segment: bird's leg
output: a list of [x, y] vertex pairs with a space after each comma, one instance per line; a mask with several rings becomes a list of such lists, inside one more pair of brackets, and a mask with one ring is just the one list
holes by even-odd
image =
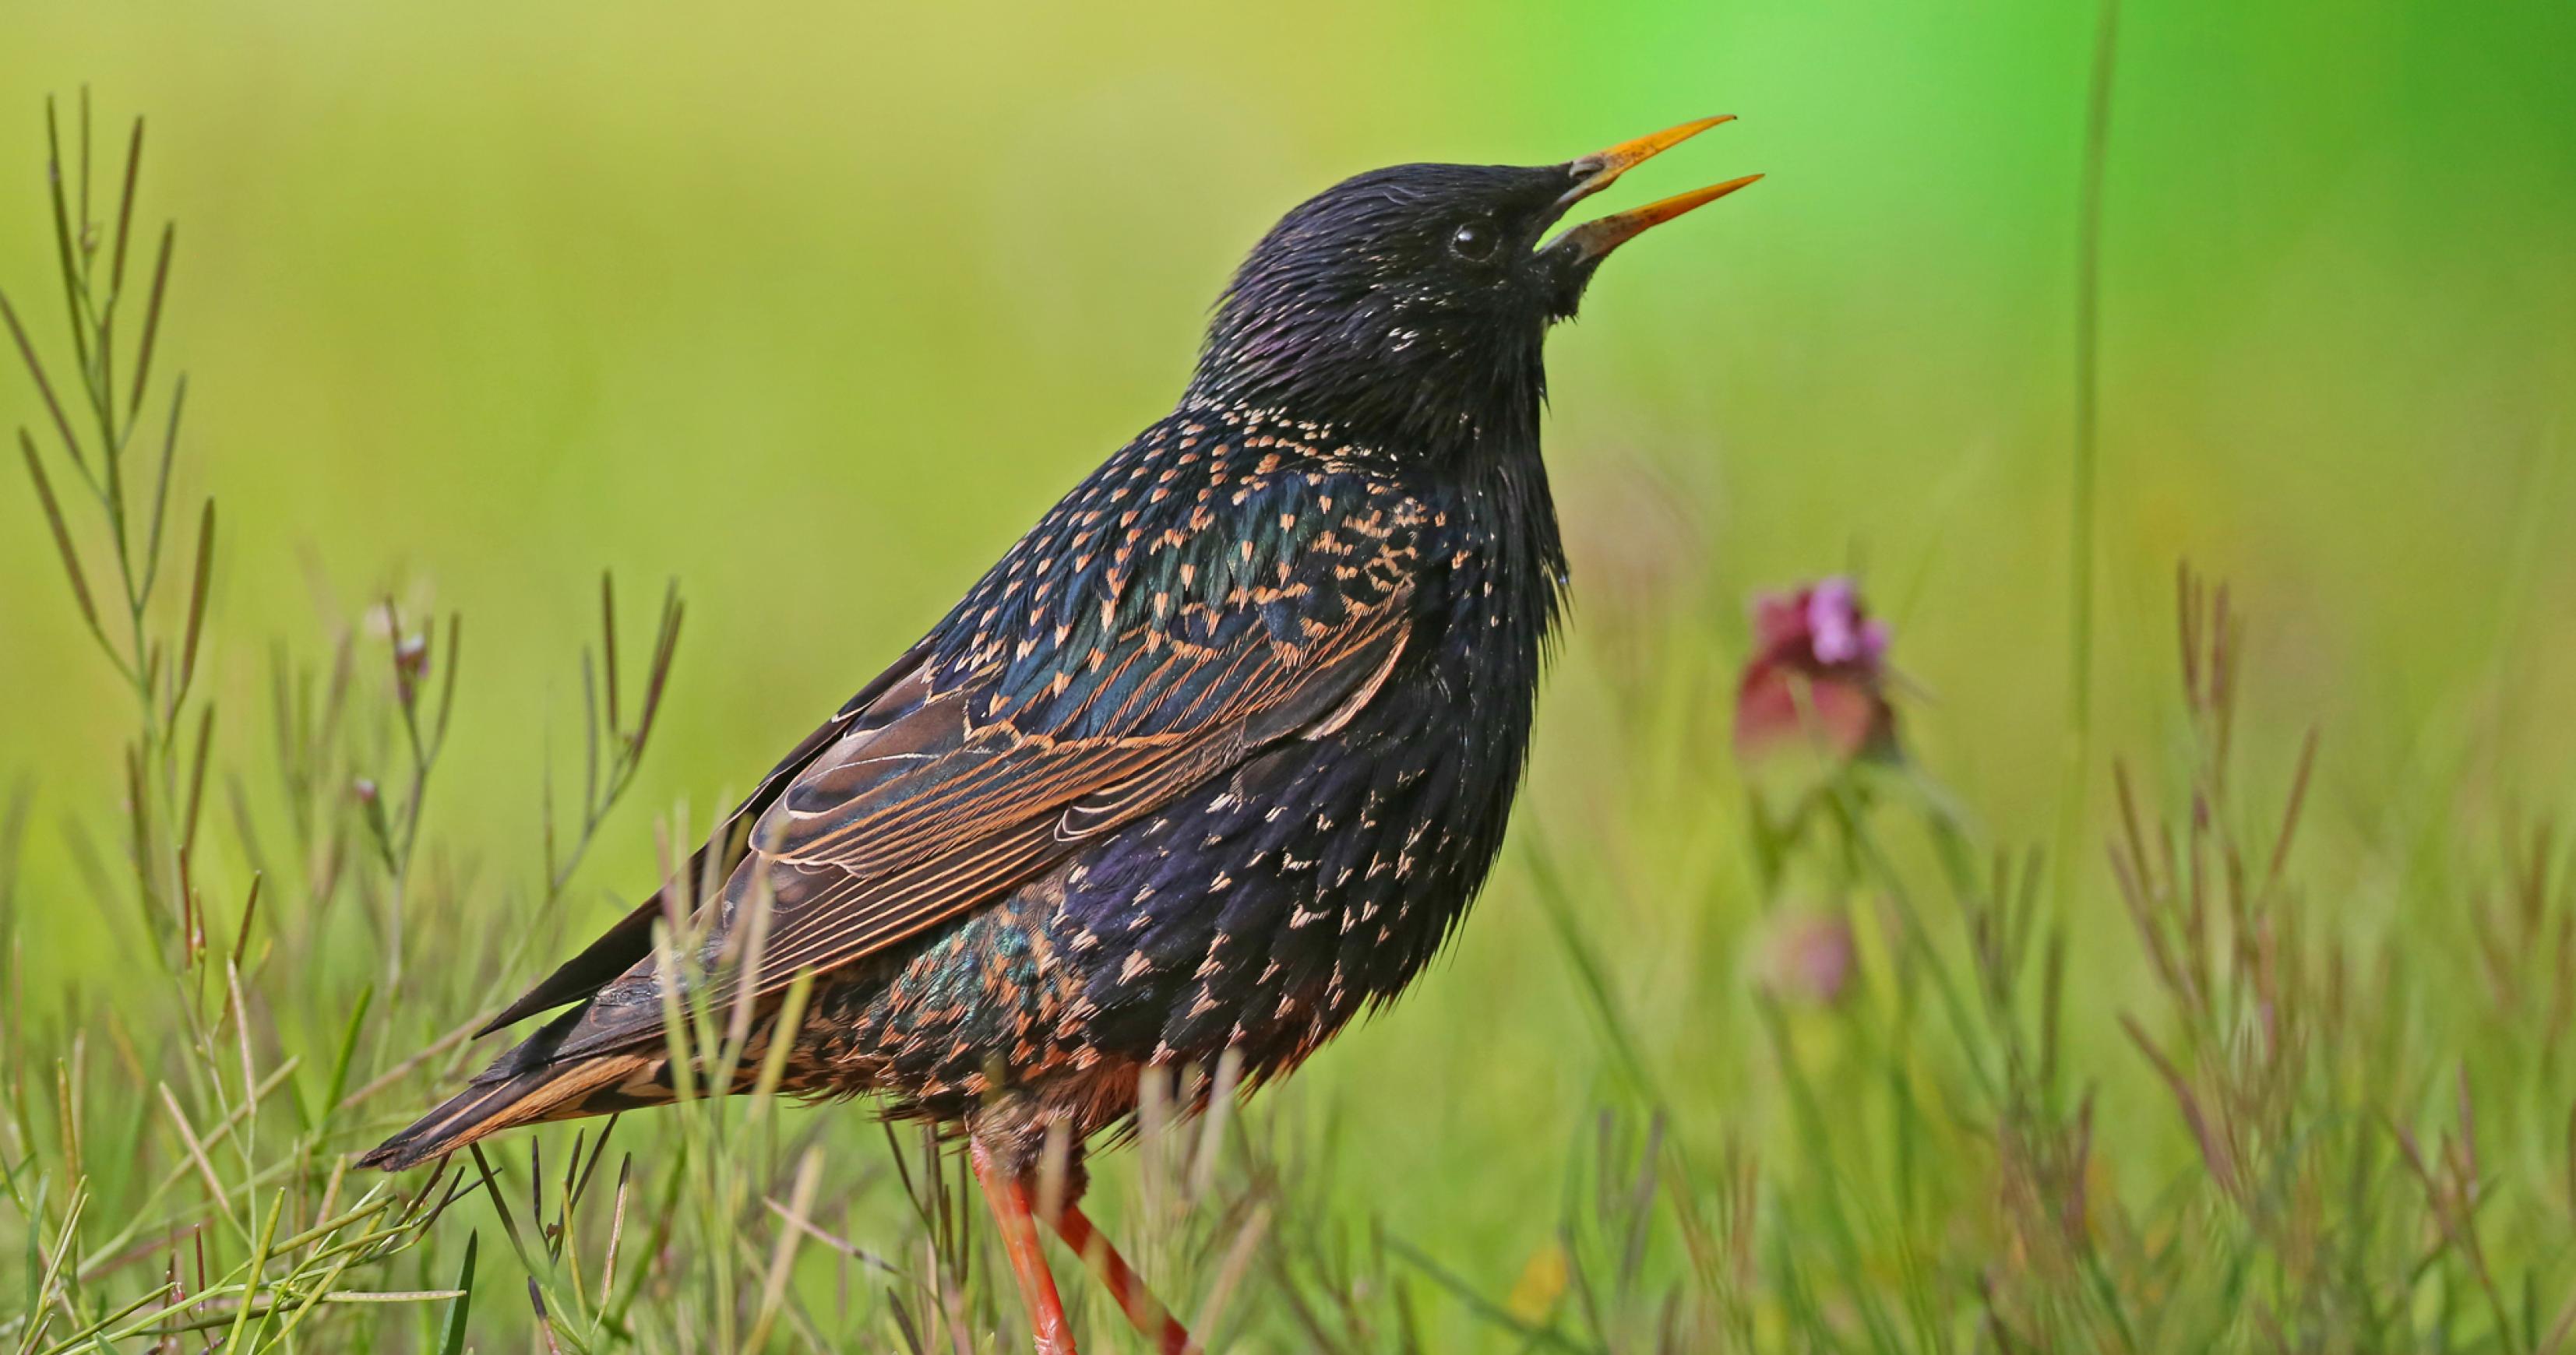
[[1067, 1200], [1050, 1220], [1067, 1247], [1081, 1257], [1141, 1334], [1155, 1342], [1159, 1355], [1185, 1355], [1198, 1349], [1181, 1323], [1170, 1314], [1109, 1240], [1100, 1232], [1072, 1200]]
[[1031, 1321], [1036, 1355], [1078, 1355], [1056, 1286], [1044, 1259], [1032, 1209], [1030, 1192], [1025, 1175], [1004, 1172], [980, 1136], [970, 1139], [970, 1163], [992, 1211]]

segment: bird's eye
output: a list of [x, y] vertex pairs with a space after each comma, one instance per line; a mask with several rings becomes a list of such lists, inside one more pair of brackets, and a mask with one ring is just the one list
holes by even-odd
[[1498, 237], [1492, 226], [1479, 222], [1468, 222], [1457, 226], [1450, 243], [1452, 251], [1462, 258], [1470, 260], [1483, 260], [1494, 252]]

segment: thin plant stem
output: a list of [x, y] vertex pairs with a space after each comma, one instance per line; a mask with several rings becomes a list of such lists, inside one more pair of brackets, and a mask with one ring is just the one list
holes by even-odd
[[2120, 0], [2099, 0], [2085, 119], [2077, 220], [2068, 581], [2068, 717], [2065, 784], [2061, 792], [2054, 859], [2061, 896], [2069, 882], [2063, 873], [2084, 855], [2074, 849], [2084, 821], [2091, 775], [2097, 592], [2101, 293], [2101, 246], [2104, 185], [2120, 16]]

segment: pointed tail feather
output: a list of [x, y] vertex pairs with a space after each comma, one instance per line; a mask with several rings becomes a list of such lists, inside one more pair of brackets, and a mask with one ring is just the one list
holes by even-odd
[[543, 1120], [568, 1119], [623, 1110], [657, 1099], [625, 1086], [660, 1061], [659, 1057], [630, 1053], [537, 1067], [477, 1082], [357, 1160], [359, 1166], [398, 1170], [440, 1157], [502, 1130]]
[[[532, 1123], [600, 1115], [670, 1102], [674, 1095], [665, 1071], [669, 1052], [657, 1042], [642, 1048], [563, 1057], [564, 1045], [592, 1008], [587, 1004], [559, 1014], [475, 1075], [464, 1090], [357, 1160], [360, 1166], [397, 1170], [435, 1159], [501, 1131]], [[776, 1011], [770, 1009], [757, 1019], [725, 1093], [751, 1092], [765, 1061]], [[798, 1071], [791, 1067], [779, 1090], [793, 1093], [804, 1089]]]

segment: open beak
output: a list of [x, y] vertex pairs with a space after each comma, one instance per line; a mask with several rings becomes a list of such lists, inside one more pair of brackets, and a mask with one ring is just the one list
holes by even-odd
[[[1544, 253], [1567, 247], [1577, 263], [1592, 263], [1640, 233], [1751, 184], [1763, 176], [1756, 173], [1670, 197], [1660, 201], [1567, 228], [1541, 248]], [[1566, 170], [1577, 177], [1576, 184], [1557, 200], [1556, 210], [1560, 215], [1578, 202], [1610, 186], [1630, 168], [1706, 130], [1735, 119], [1730, 114], [1685, 123], [1567, 162]]]

